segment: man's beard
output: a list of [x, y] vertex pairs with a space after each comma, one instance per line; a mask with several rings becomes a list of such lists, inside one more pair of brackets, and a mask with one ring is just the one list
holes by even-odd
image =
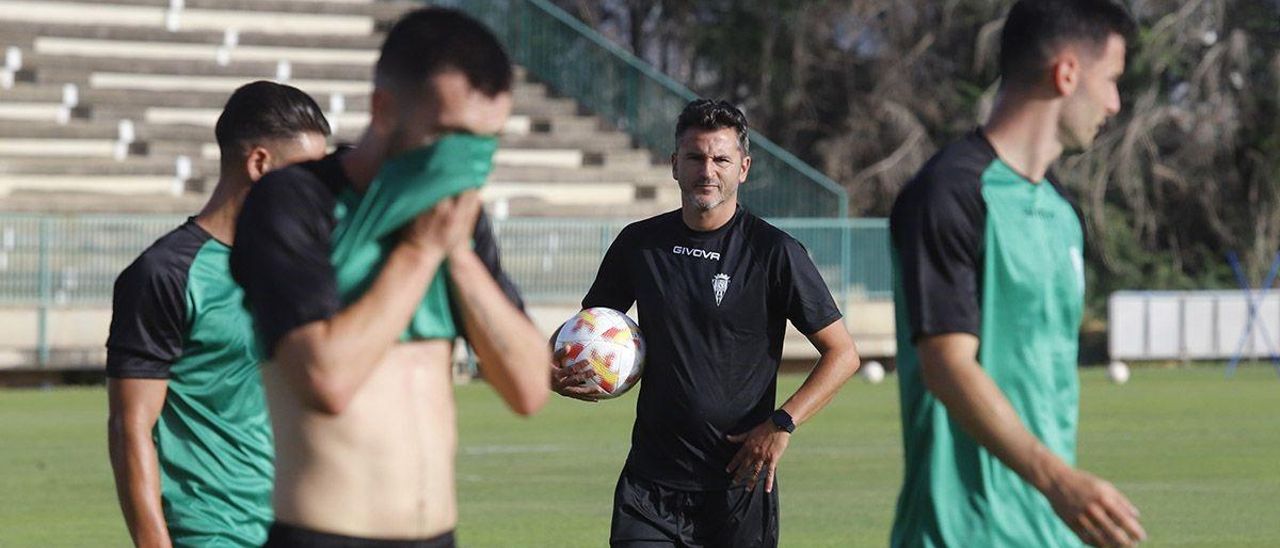
[[[719, 196], [710, 197], [706, 197], [690, 193], [689, 200], [694, 207], [703, 212], [709, 211], [721, 205], [726, 201], [727, 197], [724, 193], [723, 188], [717, 185], [720, 192]], [[694, 187], [694, 193], [700, 187], [707, 185], [709, 182], [702, 182]]]
[[725, 199], [722, 196], [717, 198], [709, 198], [693, 197], [693, 205], [702, 211], [709, 211], [724, 203]]

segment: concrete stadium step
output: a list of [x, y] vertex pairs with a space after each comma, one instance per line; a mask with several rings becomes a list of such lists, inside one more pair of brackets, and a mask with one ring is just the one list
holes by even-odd
[[49, 122], [57, 123], [70, 118], [71, 113], [60, 103], [44, 103], [32, 102], [10, 103], [0, 102], [0, 120], [15, 120]]
[[[172, 158], [133, 158], [128, 161], [121, 161], [87, 158], [77, 162], [68, 162], [64, 159], [52, 158], [11, 158], [0, 158], [0, 174], [42, 176], [46, 175], [55, 176], [73, 175], [96, 176], [161, 176], [176, 177], [176, 160]], [[191, 179], [199, 179], [217, 175], [219, 169], [217, 161], [193, 158], [190, 162], [192, 172]]]
[[[631, 150], [618, 150], [606, 152], [587, 152], [577, 149], [535, 148], [527, 149], [501, 146], [495, 155], [494, 164], [500, 166], [576, 170], [585, 167], [599, 167], [614, 170], [635, 170], [639, 174], [651, 167], [647, 151]], [[156, 157], [185, 155], [207, 159], [220, 159], [220, 151], [216, 143], [203, 143], [157, 142], [147, 144], [146, 156]], [[43, 142], [35, 144], [14, 143], [15, 151], [36, 150]], [[20, 156], [24, 154], [6, 154], [5, 147], [9, 140], [0, 139], [0, 156]], [[51, 141], [47, 146], [56, 147]], [[111, 157], [110, 152], [104, 157]], [[32, 157], [36, 154], [25, 154]]]
[[566, 183], [544, 183], [533, 185], [496, 180], [487, 184], [482, 190], [484, 200], [491, 203], [499, 200], [532, 199], [556, 206], [580, 206], [600, 208], [611, 208], [635, 203], [640, 190], [623, 184], [606, 182], [565, 184]]
[[[37, 23], [74, 23], [89, 21], [98, 26], [135, 26], [159, 28], [176, 25], [176, 28], [223, 31], [229, 27], [266, 33], [332, 35], [371, 35], [376, 28], [376, 19], [369, 15], [332, 14], [303, 11], [249, 11], [230, 9], [205, 9], [191, 8], [170, 12], [167, 3], [148, 5], [125, 5], [121, 3], [100, 3], [57, 1], [0, 0], [0, 16], [7, 20]], [[300, 7], [317, 5], [293, 3]]]
[[[187, 177], [178, 179], [178, 160], [155, 157], [140, 157], [126, 161], [88, 158], [73, 162], [53, 157], [0, 157], [0, 173], [5, 179], [5, 187], [9, 193], [21, 188], [30, 191], [68, 191], [72, 189], [90, 192], [141, 192], [137, 185], [146, 180], [148, 192], [172, 193], [209, 191], [218, 178], [218, 161], [206, 159], [189, 159]], [[613, 205], [650, 200], [668, 201], [678, 193], [673, 185], [658, 181], [657, 177], [638, 177], [633, 173], [598, 168], [558, 169], [531, 168], [522, 166], [497, 165], [484, 194], [489, 198], [537, 197], [552, 204], [580, 204]], [[97, 179], [116, 181], [128, 178], [139, 179], [137, 184], [130, 183], [119, 189], [105, 188], [103, 183], [92, 183]], [[66, 179], [78, 179], [78, 183], [67, 185]], [[182, 182], [182, 187], [175, 189], [173, 182]]]
[[[591, 153], [576, 149], [559, 149], [549, 148], [523, 149], [503, 146], [498, 149], [494, 162], [496, 166], [567, 169], [572, 170], [592, 166], [613, 169], [630, 169], [639, 171], [651, 168], [647, 152], [635, 150], [620, 150], [602, 153]], [[145, 155], [149, 157], [168, 157], [183, 155], [195, 158], [220, 159], [220, 151], [216, 143], [164, 142], [146, 143]], [[42, 140], [37, 143], [28, 144], [20, 140], [0, 139], [0, 156], [39, 156], [32, 151], [40, 150], [41, 146], [56, 148], [58, 140]], [[94, 150], [89, 143], [98, 141], [85, 140], [83, 145], [77, 139], [64, 155], [74, 155], [73, 151], [79, 146]], [[10, 153], [6, 149], [10, 142], [15, 152]], [[110, 151], [99, 156], [112, 157]]]
[[[62, 81], [87, 81], [89, 73], [136, 73], [142, 75], [199, 76], [235, 77], [247, 81], [276, 78], [278, 62], [272, 61], [238, 61], [223, 66], [211, 58], [206, 61], [183, 59], [143, 59], [124, 57], [92, 56], [88, 57], [53, 54], [28, 53], [23, 56], [23, 68], [34, 71], [39, 81], [48, 82], [52, 77]], [[348, 80], [367, 84], [371, 74], [371, 65], [326, 63], [290, 63], [291, 79], [308, 80]]]
[[[24, 69], [18, 81], [59, 85], [69, 83], [90, 89], [143, 90], [185, 93], [190, 91], [207, 92], [218, 92], [228, 95], [240, 86], [256, 80], [277, 80], [273, 75], [213, 74], [151, 74], [132, 72], [89, 71], [80, 69], [45, 68], [37, 71]], [[372, 90], [368, 80], [292, 78], [284, 82], [314, 94], [340, 93], [345, 95], [362, 94], [366, 95]]]
[[[584, 218], [616, 218], [639, 219], [645, 218], [679, 208], [679, 202], [670, 203], [653, 200], [632, 202], [619, 204], [611, 204], [607, 207], [602, 207], [598, 204], [575, 205], [557, 204], [534, 198], [512, 198], [506, 200], [505, 211], [510, 217], [538, 217], [579, 219]], [[491, 202], [488, 207], [491, 212], [497, 207]]]
[[39, 157], [98, 158], [113, 158], [116, 150], [117, 141], [109, 139], [16, 139], [0, 138], [0, 158], [7, 157]]
[[[176, 107], [221, 109], [229, 96], [229, 92], [215, 91], [191, 91], [176, 93], [142, 90], [99, 89], [77, 86], [78, 102], [83, 105], [91, 105], [109, 107]], [[58, 102], [63, 100], [64, 84], [19, 83], [9, 89], [0, 89], [0, 103], [27, 102]], [[342, 95], [346, 110], [364, 112], [368, 110], [369, 99], [367, 94]], [[309, 93], [322, 108], [328, 109], [333, 94]]]
[[[501, 147], [520, 149], [577, 149], [589, 154], [617, 154], [621, 157], [635, 158], [647, 156], [648, 152], [631, 148], [629, 136], [619, 132], [575, 133], [539, 133], [529, 117], [513, 117], [508, 123], [505, 134], [500, 137]], [[0, 138], [69, 139], [119, 139], [119, 120], [76, 119], [64, 124], [35, 120], [12, 120], [0, 125]], [[212, 125], [206, 119], [200, 124], [184, 123], [182, 119], [171, 119], [171, 123], [149, 122], [142, 119], [129, 118], [133, 123], [136, 141], [183, 141], [205, 143], [213, 141]], [[361, 124], [347, 129], [356, 130], [363, 128]], [[601, 163], [588, 159], [587, 165]]]
[[601, 131], [594, 134], [587, 133], [577, 134], [560, 134], [559, 132], [543, 133], [534, 132], [526, 135], [504, 135], [501, 140], [503, 146], [534, 149], [539, 148], [573, 148], [588, 151], [615, 151], [623, 149], [631, 149], [631, 140], [629, 136], [621, 132], [607, 131]]
[[100, 39], [37, 36], [28, 44], [24, 44], [24, 49], [38, 55], [54, 55], [80, 57], [125, 57], [133, 59], [148, 59], [213, 61], [221, 63], [236, 63], [248, 61], [264, 61], [275, 62], [286, 60], [295, 63], [326, 63], [372, 67], [378, 58], [377, 49], [346, 49], [240, 45], [228, 48], [222, 44], [146, 41], [104, 40]]
[[[180, 29], [176, 31], [169, 31], [161, 27], [116, 26], [89, 24], [79, 22], [61, 23], [48, 23], [6, 20], [0, 16], [0, 40], [9, 45], [30, 46], [38, 36], [130, 41], [149, 43], [179, 43], [223, 45], [228, 34], [225, 29], [207, 30]], [[240, 30], [234, 33], [237, 45], [252, 46], [327, 49], [356, 49], [376, 51], [384, 38], [380, 35], [319, 35], [277, 34]]]
[[[156, 107], [89, 107], [81, 109], [88, 114], [87, 122], [100, 122], [117, 123], [121, 120], [129, 120], [151, 125], [188, 125], [201, 126], [208, 129], [207, 136], [202, 140], [211, 141], [216, 123], [221, 113], [221, 109], [199, 109]], [[368, 112], [323, 113], [338, 141], [353, 141], [369, 124], [370, 120]], [[533, 121], [527, 116], [516, 115], [508, 118], [503, 130], [506, 135], [520, 136], [529, 135]]]
[[[132, 108], [134, 112], [143, 112], [147, 107], [221, 109], [233, 88], [223, 91], [185, 91], [178, 93], [167, 91], [90, 88], [86, 86], [76, 86], [77, 101], [86, 115], [96, 118], [104, 118], [99, 112], [126, 112]], [[514, 115], [529, 117], [532, 132], [594, 133], [599, 129], [600, 123], [595, 117], [576, 115], [576, 107], [570, 100], [541, 98], [542, 88], [534, 84], [520, 84], [524, 100], [515, 104]], [[19, 83], [9, 89], [0, 89], [0, 105], [24, 103], [61, 104], [65, 98], [66, 91], [64, 83]], [[331, 111], [335, 95], [341, 95], [341, 101], [346, 112], [368, 112], [369, 98], [367, 93], [345, 94], [321, 93], [305, 89], [326, 112]]]
[[43, 192], [27, 190], [17, 190], [0, 200], [0, 211], [13, 212], [74, 213], [113, 213], [196, 214], [209, 197], [206, 193], [186, 193], [176, 196], [164, 191], [123, 197], [83, 192]]
[[[161, 198], [172, 199], [176, 197], [207, 194], [217, 181], [212, 175], [186, 180], [160, 174], [74, 174], [42, 175], [5, 173], [5, 161], [0, 162], [0, 205], [13, 201], [9, 194], [20, 193], [25, 195], [56, 194], [97, 194], [103, 201], [108, 196], [116, 196], [118, 208], [103, 208], [108, 211], [134, 211], [146, 204], [134, 203], [134, 198], [144, 195], [152, 197], [152, 205]], [[482, 194], [486, 202], [493, 204], [522, 200], [545, 205], [544, 210], [551, 214], [564, 213], [571, 208], [621, 211], [617, 208], [630, 207], [638, 203], [671, 203], [637, 198], [643, 191], [623, 184], [609, 183], [582, 183], [576, 184], [548, 183], [533, 185], [496, 180], [483, 187]], [[49, 203], [39, 203], [40, 210], [49, 210]], [[121, 196], [128, 196], [128, 201], [120, 200]]]
[[[0, 138], [67, 139], [119, 139], [119, 123], [104, 121], [90, 121], [76, 120], [66, 124], [52, 124], [45, 122], [21, 121], [10, 121], [0, 125]], [[208, 127], [188, 124], [156, 124], [134, 123], [135, 141], [170, 140], [206, 142], [213, 138]]]
[[[273, 67], [269, 72], [253, 72], [232, 67], [217, 67], [213, 73], [186, 74], [119, 72], [81, 68], [47, 67], [41, 68], [24, 68], [20, 79], [21, 85], [33, 84], [43, 87], [59, 87], [69, 83], [85, 90], [147, 91], [165, 93], [220, 93], [225, 97], [237, 88], [254, 80], [276, 80]], [[566, 116], [579, 114], [577, 105], [573, 100], [548, 97], [539, 84], [521, 84], [512, 89], [517, 112], [533, 116]], [[367, 70], [360, 79], [345, 78], [299, 77], [295, 64], [293, 77], [284, 81], [315, 96], [337, 95], [367, 97], [372, 89]], [[316, 76], [323, 76], [323, 72], [317, 71]], [[265, 68], [257, 65], [253, 70]]]
[[[173, 180], [163, 177], [153, 184], [154, 191], [123, 196], [104, 193], [80, 192], [53, 192], [18, 189], [0, 199], [0, 212], [77, 213], [118, 213], [195, 214], [209, 198], [208, 192], [190, 192], [175, 196], [171, 194]], [[567, 203], [526, 196], [501, 196], [505, 190], [499, 184], [497, 196], [486, 197], [486, 209], [490, 215], [502, 217], [595, 218], [620, 218], [638, 219], [677, 209], [680, 202], [651, 200], [611, 203], [606, 208], [599, 203]], [[84, 179], [90, 188], [99, 188], [109, 179], [101, 178]], [[0, 185], [4, 184], [7, 175], [0, 175]]]
[[[571, 188], [575, 185], [612, 185], [616, 187], [644, 188], [656, 193], [661, 186], [668, 186], [669, 173], [659, 168], [646, 170], [620, 169], [605, 167], [584, 167], [569, 169], [555, 167], [496, 165], [490, 177], [490, 181], [530, 186], [556, 184]], [[13, 175], [50, 176], [76, 175], [93, 176], [99, 175], [122, 176], [175, 176], [177, 159], [172, 157], [132, 157], [125, 161], [101, 158], [84, 158], [80, 161], [70, 162], [63, 158], [35, 157], [2, 157], [0, 161], [0, 173]], [[191, 174], [189, 179], [201, 179], [216, 178], [219, 171], [218, 160], [208, 158], [188, 157]]]
[[[404, 12], [422, 5], [416, 2], [383, 0], [355, 2], [349, 1], [251, 0], [183, 0], [185, 10], [212, 10], [216, 11], [257, 12], [342, 15], [361, 15], [384, 19], [394, 19]], [[79, 3], [124, 6], [157, 7], [168, 10], [172, 4], [171, 0], [62, 0]]]
[[[33, 190], [52, 190], [63, 192], [94, 194], [135, 195], [149, 195], [170, 197], [179, 195], [185, 191], [185, 183], [171, 176], [151, 175], [146, 176], [130, 175], [45, 175], [38, 178], [38, 189], [32, 189], [32, 176], [23, 174], [8, 174], [0, 172], [0, 198], [16, 191]], [[117, 211], [132, 211], [131, 206]], [[5, 197], [0, 203], [6, 203], [9, 199]]]
[[633, 169], [589, 166], [572, 169], [567, 169], [551, 167], [523, 166], [516, 167], [499, 165], [495, 167], [491, 179], [529, 184], [558, 183], [596, 183], [605, 182], [613, 184], [635, 185], [656, 188], [670, 182], [672, 187], [676, 186], [671, 180], [669, 169], [649, 168], [641, 170]]

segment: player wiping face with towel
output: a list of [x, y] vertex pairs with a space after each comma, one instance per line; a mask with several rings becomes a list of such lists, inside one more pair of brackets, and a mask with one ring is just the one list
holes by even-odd
[[393, 539], [423, 546], [452, 546], [457, 515], [454, 480], [456, 437], [450, 360], [455, 336], [463, 333], [475, 348], [485, 378], [517, 414], [530, 414], [545, 402], [549, 388], [544, 364], [551, 358], [542, 337], [520, 310], [519, 298], [499, 266], [492, 232], [481, 214], [477, 190], [490, 172], [496, 139], [511, 110], [512, 69], [504, 50], [481, 24], [455, 11], [425, 8], [406, 15], [389, 31], [376, 66], [370, 125], [355, 146], [265, 177], [248, 198], [238, 226], [255, 236], [237, 241], [231, 260], [233, 274], [242, 286], [265, 359], [262, 371], [277, 447], [274, 507], [276, 516], [268, 546], [376, 545]]

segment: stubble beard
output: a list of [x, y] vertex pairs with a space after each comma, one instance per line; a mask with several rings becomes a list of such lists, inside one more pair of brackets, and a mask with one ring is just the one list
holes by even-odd
[[722, 196], [715, 198], [692, 197], [692, 204], [699, 210], [703, 212], [711, 211], [725, 202], [725, 198]]

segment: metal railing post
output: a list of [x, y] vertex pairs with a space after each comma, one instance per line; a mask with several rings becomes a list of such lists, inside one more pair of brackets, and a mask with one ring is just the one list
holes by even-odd
[[841, 304], [843, 308], [845, 321], [847, 326], [849, 314], [848, 306], [850, 295], [850, 280], [852, 276], [852, 235], [853, 225], [846, 219], [842, 219], [840, 225], [841, 245], [840, 243], [841, 255], [841, 281], [839, 290], [841, 293]]
[[47, 368], [50, 360], [50, 351], [48, 338], [48, 320], [49, 308], [52, 303], [52, 269], [49, 250], [52, 230], [52, 220], [46, 217], [39, 219], [37, 272], [38, 280], [37, 335], [36, 348], [37, 366], [42, 369]]

